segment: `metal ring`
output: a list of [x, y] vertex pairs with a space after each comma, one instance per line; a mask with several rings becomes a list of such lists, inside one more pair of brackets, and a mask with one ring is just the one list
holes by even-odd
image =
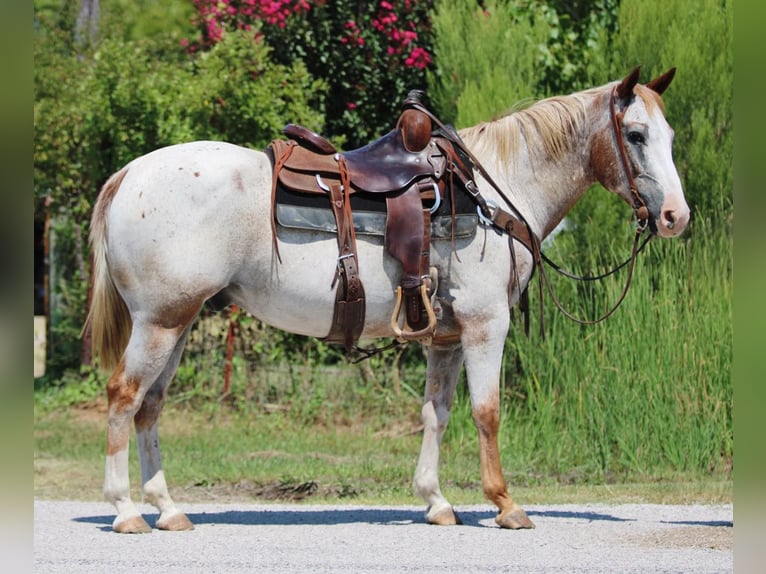
[[330, 187], [325, 184], [320, 175], [320, 174], [317, 173], [315, 177], [318, 185], [321, 189], [329, 193], [330, 191]]
[[429, 210], [432, 215], [437, 211], [441, 204], [442, 199], [437, 185], [435, 182], [431, 182], [433, 186], [435, 195], [434, 204]]
[[[477, 211], [479, 222], [483, 225], [488, 226], [492, 226], [494, 225], [493, 221], [489, 219], [484, 215], [482, 211], [481, 206], [477, 206]], [[498, 204], [490, 199], [486, 199], [484, 204], [493, 211], [498, 208]]]

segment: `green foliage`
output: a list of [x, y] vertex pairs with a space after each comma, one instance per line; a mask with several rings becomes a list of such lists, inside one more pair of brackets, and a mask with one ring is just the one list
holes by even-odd
[[495, 0], [484, 3], [485, 9], [481, 9], [474, 3], [463, 0], [441, 0], [437, 5], [433, 17], [436, 72], [429, 74], [429, 89], [432, 101], [445, 121], [454, 122], [458, 128], [469, 126], [507, 111], [510, 105], [535, 93], [540, 70], [538, 65], [540, 46], [544, 45], [548, 29], [542, 21], [531, 22], [528, 11], [515, 3]]
[[550, 30], [547, 43], [541, 47], [542, 53], [543, 74], [541, 82], [545, 95], [554, 95], [576, 91], [607, 82], [612, 79], [609, 75], [609, 46], [610, 40], [617, 27], [618, 0], [550, 0], [544, 3], [537, 3], [536, 8], [548, 24]]
[[572, 2], [540, 2], [524, 0], [494, 0], [478, 3], [467, 0], [440, 0], [436, 5], [433, 17], [435, 69], [428, 74], [429, 89], [436, 108], [445, 120], [454, 122], [457, 127], [466, 127], [507, 112], [520, 102], [555, 94], [568, 93], [607, 81], [609, 32], [616, 25], [616, 3], [612, 0], [595, 0]]
[[287, 118], [296, 123], [301, 123], [315, 130], [322, 130], [322, 105], [327, 85], [321, 80], [314, 80], [301, 62], [288, 66], [273, 63], [270, 58], [271, 50], [263, 41], [243, 31], [232, 31], [210, 51], [201, 53], [192, 61], [193, 69], [185, 74], [168, 100], [170, 116], [183, 125], [186, 132], [178, 141], [185, 139], [207, 139], [222, 140], [263, 149], [273, 138], [280, 137]]
[[193, 27], [191, 22], [194, 12], [192, 3], [187, 0], [164, 0], [160, 2], [153, 0], [101, 0], [102, 14], [101, 37], [132, 42], [137, 41], [150, 43], [153, 47], [160, 48], [164, 57], [171, 57], [174, 52], [184, 55], [178, 48], [185, 37], [192, 33]]
[[79, 369], [70, 369], [59, 379], [53, 387], [47, 387], [45, 392], [38, 393], [39, 401], [36, 401], [36, 406], [43, 410], [62, 410], [77, 405], [99, 400], [103, 398], [106, 382], [103, 374], [88, 366], [83, 366]]

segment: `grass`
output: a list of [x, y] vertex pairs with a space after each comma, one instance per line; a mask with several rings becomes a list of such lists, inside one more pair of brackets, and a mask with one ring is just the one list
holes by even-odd
[[[365, 504], [422, 504], [412, 493], [411, 480], [420, 444], [420, 429], [412, 418], [389, 427], [308, 425], [297, 423], [284, 413], [251, 416], [225, 407], [206, 413], [186, 407], [169, 406], [162, 415], [161, 432], [165, 469], [173, 496], [180, 502], [261, 502], [275, 500]], [[102, 399], [83, 406], [61, 409], [37, 408], [35, 419], [34, 492], [35, 498], [101, 500], [106, 416]], [[605, 484], [579, 483], [575, 480], [506, 474], [512, 495], [523, 504], [606, 502], [707, 503], [732, 502], [732, 481], [713, 477]], [[441, 470], [442, 489], [454, 505], [486, 503], [480, 485], [476, 433], [445, 437]], [[135, 450], [131, 444], [131, 482], [134, 499], [140, 500], [139, 471]], [[512, 459], [504, 455], [505, 468], [513, 468]]]

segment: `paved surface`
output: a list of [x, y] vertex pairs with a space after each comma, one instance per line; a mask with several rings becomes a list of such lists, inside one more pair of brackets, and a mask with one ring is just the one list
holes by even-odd
[[[503, 531], [495, 526], [490, 505], [457, 507], [463, 526], [439, 527], [425, 525], [422, 507], [388, 507], [228, 504], [185, 504], [181, 506], [197, 527], [189, 532], [157, 531], [142, 535], [119, 535], [111, 532], [112, 508], [107, 503], [34, 501], [34, 561], [35, 573], [105, 573], [161, 572], [167, 574], [263, 572], [370, 573], [516, 572], [533, 573], [720, 573], [733, 571], [733, 506], [597, 505], [527, 506], [527, 511], [538, 528], [526, 531]], [[140, 507], [152, 526], [158, 515], [151, 506]]]

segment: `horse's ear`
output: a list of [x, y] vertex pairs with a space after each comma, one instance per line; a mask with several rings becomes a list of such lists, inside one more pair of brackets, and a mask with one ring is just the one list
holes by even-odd
[[646, 84], [646, 88], [647, 87], [655, 92], [660, 95], [665, 91], [670, 84], [674, 77], [676, 71], [676, 67], [673, 67], [665, 72], [665, 73], [652, 80]]
[[620, 99], [629, 99], [633, 94], [633, 89], [638, 82], [641, 66], [638, 66], [628, 74], [617, 87], [617, 94]]

